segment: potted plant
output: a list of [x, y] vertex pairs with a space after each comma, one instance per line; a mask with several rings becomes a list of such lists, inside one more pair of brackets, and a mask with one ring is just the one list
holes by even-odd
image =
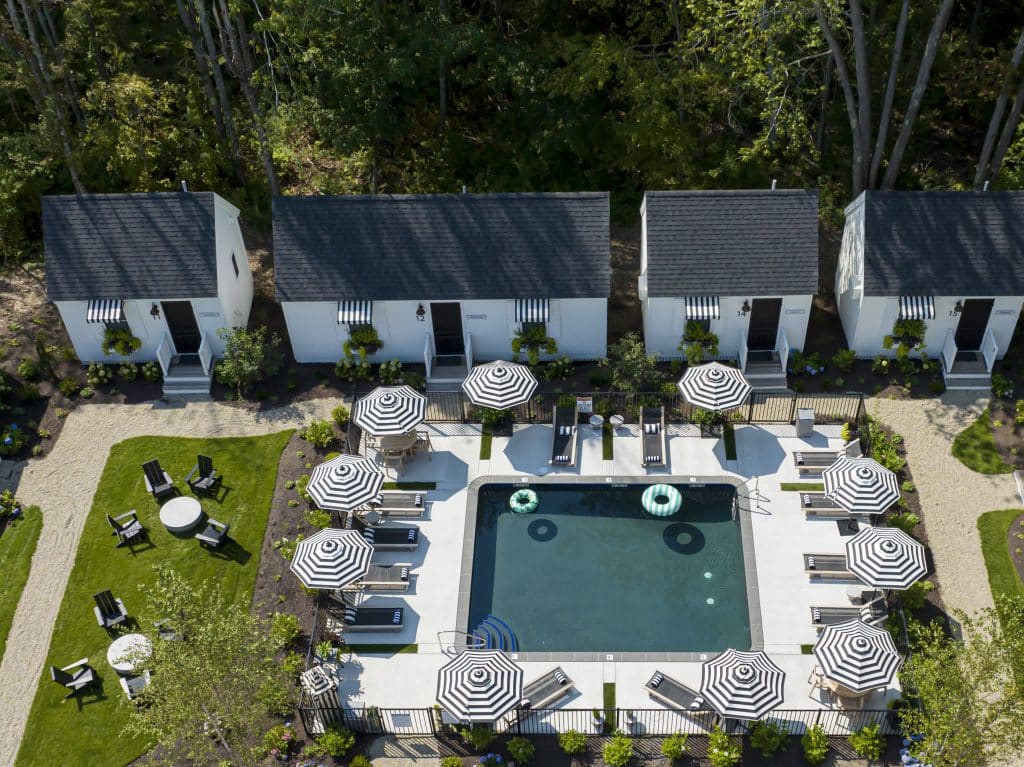
[[699, 408], [695, 408], [693, 412], [692, 419], [693, 423], [700, 427], [701, 437], [712, 437], [716, 438], [721, 436], [726, 419], [725, 415], [721, 412]]
[[678, 349], [684, 353], [689, 364], [694, 365], [717, 356], [719, 340], [718, 336], [707, 328], [699, 321], [691, 320], [686, 323], [683, 336]]
[[330, 662], [334, 660], [337, 650], [333, 642], [329, 641], [321, 641], [315, 645], [314, 650], [316, 657], [322, 662]]
[[519, 354], [525, 350], [528, 362], [531, 366], [538, 364], [541, 350], [550, 355], [557, 354], [557, 344], [554, 338], [547, 336], [545, 323], [526, 323], [523, 327], [516, 331], [511, 341], [511, 349], [513, 353], [513, 360], [518, 361]]
[[140, 339], [134, 336], [128, 328], [107, 326], [105, 330], [102, 345], [102, 350], [104, 354], [109, 356], [115, 354], [124, 357], [129, 357], [141, 347], [142, 343]]

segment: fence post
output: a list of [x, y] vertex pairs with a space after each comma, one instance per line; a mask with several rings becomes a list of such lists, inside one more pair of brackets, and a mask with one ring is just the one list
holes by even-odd
[[797, 406], [797, 399], [798, 395], [794, 393], [791, 399], [791, 409], [789, 418], [787, 423], [795, 423]]

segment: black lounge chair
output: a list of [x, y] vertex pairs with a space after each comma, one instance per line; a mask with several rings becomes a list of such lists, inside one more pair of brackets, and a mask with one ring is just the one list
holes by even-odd
[[360, 523], [361, 531], [364, 538], [373, 545], [375, 550], [386, 551], [409, 551], [417, 549], [419, 544], [419, 530], [418, 526], [372, 527]]
[[215, 471], [211, 458], [203, 455], [198, 455], [196, 464], [186, 477], [186, 482], [194, 493], [203, 493], [207, 495], [214, 495], [221, 482], [222, 477]]
[[658, 407], [645, 407], [641, 409], [641, 418], [640, 422], [642, 442], [642, 467], [664, 467], [666, 463], [666, 448], [665, 429], [664, 406]]
[[174, 494], [174, 489], [173, 482], [169, 474], [162, 469], [158, 460], [152, 460], [142, 465], [144, 473], [146, 489], [159, 501], [163, 497]]
[[206, 526], [202, 532], [196, 533], [194, 537], [199, 541], [201, 546], [213, 549], [217, 549], [227, 541], [230, 525], [211, 518], [207, 518]]
[[420, 518], [425, 512], [427, 503], [425, 491], [383, 491], [378, 503], [371, 506], [372, 510], [377, 512], [384, 516], [395, 517]]
[[576, 405], [570, 407], [556, 406], [553, 411], [553, 440], [550, 464], [555, 466], [574, 467], [576, 462], [578, 431], [577, 427], [578, 413]]
[[137, 513], [134, 509], [126, 513], [112, 518], [108, 513], [106, 516], [108, 523], [113, 529], [113, 534], [117, 535], [118, 539], [118, 547], [131, 542], [137, 538], [145, 537], [145, 529], [139, 521], [137, 517]]
[[684, 684], [660, 672], [656, 672], [645, 685], [649, 696], [658, 700], [674, 709], [696, 712], [710, 712], [711, 710], [702, 696]]
[[151, 680], [150, 672], [147, 670], [140, 675], [128, 677], [119, 676], [119, 683], [129, 701], [135, 701], [137, 695], [143, 691], [149, 684]]
[[62, 668], [50, 666], [51, 679], [71, 691], [64, 698], [69, 698], [81, 691], [99, 684], [99, 679], [95, 672], [88, 664], [88, 657]]
[[404, 608], [364, 607], [346, 607], [328, 608], [329, 614], [342, 622], [346, 631], [400, 631], [404, 624]]
[[563, 697], [567, 696], [575, 689], [573, 681], [567, 676], [561, 667], [556, 667], [531, 682], [523, 687], [523, 698], [520, 705], [522, 708], [539, 709], [549, 708]]
[[812, 578], [831, 579], [848, 579], [857, 580], [855, 575], [849, 571], [845, 554], [803, 554], [805, 572]]
[[862, 453], [859, 439], [852, 441], [840, 450], [818, 450], [792, 451], [793, 462], [799, 474], [819, 474], [825, 469], [831, 466], [839, 457], [860, 457]]
[[123, 601], [119, 598], [115, 598], [110, 590], [106, 590], [94, 595], [95, 605], [93, 609], [98, 624], [105, 629], [109, 629], [126, 621], [128, 614]]
[[840, 518], [845, 518], [850, 516], [850, 512], [844, 509], [821, 492], [800, 493], [801, 505], [805, 511], [807, 517]]
[[411, 563], [400, 563], [389, 565], [383, 565], [371, 563], [365, 575], [355, 585], [369, 591], [407, 591], [411, 580]]
[[888, 618], [888, 608], [885, 598], [881, 597], [861, 606], [837, 607], [828, 607], [814, 606], [810, 607], [812, 624], [820, 628], [825, 626], [838, 624], [853, 619], [858, 618], [868, 624], [877, 626], [885, 623]]

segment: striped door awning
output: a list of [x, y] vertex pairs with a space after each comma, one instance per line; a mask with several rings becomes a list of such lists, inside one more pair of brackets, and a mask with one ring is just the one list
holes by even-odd
[[338, 324], [361, 325], [367, 325], [372, 324], [372, 301], [339, 301], [338, 306]]
[[912, 319], [929, 320], [935, 318], [935, 309], [933, 296], [899, 296], [899, 314], [898, 319]]
[[719, 297], [715, 296], [699, 296], [697, 297], [686, 297], [685, 302], [686, 320], [707, 320], [720, 318], [720, 312]]
[[532, 322], [539, 323], [548, 321], [550, 312], [549, 299], [517, 299], [515, 303], [515, 323]]
[[94, 300], [87, 303], [86, 323], [122, 322], [126, 321], [123, 309], [124, 305], [124, 301], [120, 300]]

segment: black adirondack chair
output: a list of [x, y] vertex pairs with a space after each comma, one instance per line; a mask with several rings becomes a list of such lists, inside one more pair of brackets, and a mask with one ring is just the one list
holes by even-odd
[[204, 493], [208, 495], [214, 495], [221, 481], [221, 476], [214, 469], [212, 460], [209, 456], [198, 455], [196, 464], [186, 478], [186, 482], [194, 493]]
[[96, 604], [94, 608], [94, 614], [99, 625], [105, 629], [109, 629], [127, 620], [128, 614], [123, 601], [119, 598], [115, 598], [110, 590], [106, 590], [94, 595], [94, 600]]
[[116, 517], [111, 517], [108, 513], [106, 516], [108, 522], [113, 529], [113, 534], [117, 535], [118, 539], [118, 546], [129, 543], [135, 539], [145, 537], [145, 529], [139, 521], [135, 510], [132, 510]]
[[194, 537], [198, 540], [202, 546], [212, 549], [218, 549], [227, 541], [230, 525], [208, 517], [205, 529], [201, 533], [196, 533]]
[[174, 489], [173, 482], [169, 474], [162, 469], [158, 460], [152, 460], [142, 465], [144, 471], [146, 488], [158, 500], [166, 496], [174, 494]]
[[64, 698], [70, 698], [82, 690], [99, 684], [99, 680], [95, 672], [88, 664], [88, 658], [84, 658], [64, 668], [50, 667], [51, 679], [71, 691]]

